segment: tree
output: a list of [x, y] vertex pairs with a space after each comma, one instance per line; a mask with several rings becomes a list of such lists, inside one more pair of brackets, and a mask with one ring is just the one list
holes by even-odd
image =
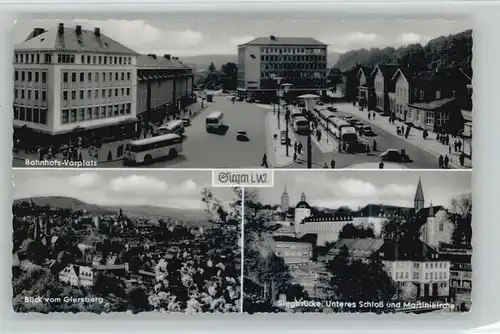
[[214, 63], [212, 62], [211, 62], [208, 69], [210, 71], [208, 72], [212, 72], [216, 71], [216, 67]]
[[472, 197], [470, 193], [466, 193], [468, 194], [463, 194], [453, 197], [451, 201], [452, 209], [457, 215], [455, 218], [455, 227], [452, 236], [452, 246], [459, 248], [469, 248], [471, 244], [472, 234]]
[[[390, 301], [397, 291], [396, 286], [392, 279], [387, 273], [382, 263], [375, 258], [371, 258], [367, 261], [363, 261], [356, 259], [350, 259], [348, 247], [344, 246], [340, 249], [339, 254], [327, 264], [326, 268], [331, 277], [322, 280], [324, 290], [330, 298], [337, 300], [350, 301], [356, 303], [363, 301], [384, 302]], [[373, 308], [370, 307], [357, 309], [361, 312], [378, 312], [383, 311], [379, 308]]]
[[229, 62], [221, 66], [222, 83], [224, 87], [224, 89], [231, 90], [235, 90], [237, 87], [237, 74], [238, 70], [236, 64], [232, 62]]
[[351, 223], [347, 223], [342, 229], [339, 233], [339, 239], [348, 239], [369, 238], [374, 238], [375, 236], [373, 228], [370, 227], [356, 226]]

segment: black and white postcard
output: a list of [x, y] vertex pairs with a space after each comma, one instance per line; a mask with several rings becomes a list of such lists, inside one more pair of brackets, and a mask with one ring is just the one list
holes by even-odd
[[14, 173], [12, 287], [14, 312], [56, 312], [155, 312], [216, 313], [240, 312], [241, 296], [241, 191], [229, 188], [211, 189], [211, 172], [164, 171], [142, 172], [125, 170], [89, 171], [41, 169], [37, 170], [17, 169]]
[[418, 20], [370, 20], [242, 19], [222, 14], [211, 20], [202, 17], [176, 20], [18, 20], [12, 29], [13, 75], [13, 167], [83, 167], [120, 168], [132, 166], [163, 168], [254, 168], [461, 169], [472, 168], [472, 84], [473, 32], [469, 20], [422, 19]]
[[472, 276], [471, 259], [472, 249], [471, 244], [472, 226], [471, 173], [466, 171], [443, 172], [439, 171], [349, 171], [328, 172], [284, 171], [275, 173], [274, 188], [245, 189], [244, 313], [267, 312], [360, 312], [389, 313], [468, 312], [471, 307]]

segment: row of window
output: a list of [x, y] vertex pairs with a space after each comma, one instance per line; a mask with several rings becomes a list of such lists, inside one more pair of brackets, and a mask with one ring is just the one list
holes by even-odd
[[[69, 96], [69, 90], [63, 90], [62, 97], [63, 101], [74, 100], [88, 100], [92, 99], [117, 97], [130, 96], [131, 94], [131, 88], [115, 88], [113, 89], [98, 89], [92, 90], [88, 88], [86, 96], [85, 94], [85, 90], [78, 90], [79, 94], [77, 96], [77, 90], [71, 90], [71, 96]], [[93, 97], [92, 95], [92, 91], [94, 91]]]
[[131, 114], [131, 103], [125, 103], [123, 104], [105, 105], [82, 108], [63, 109], [61, 115], [61, 124], [65, 124], [74, 123], [92, 120], [102, 119], [116, 117]]
[[17, 120], [34, 123], [41, 124], [47, 124], [47, 109], [37, 108], [38, 107], [22, 106], [13, 106], [14, 119]]
[[47, 91], [45, 90], [33, 89], [29, 89], [15, 88], [14, 91], [14, 96], [15, 98], [26, 99], [31, 100], [32, 99], [36, 101], [47, 101]]
[[36, 53], [16, 53], [15, 56], [15, 63], [35, 64], [46, 63], [51, 63], [51, 54], [49, 53], [42, 53], [44, 54]]
[[291, 47], [261, 47], [261, 53], [266, 54], [273, 54], [277, 53], [282, 54], [326, 54], [326, 48], [313, 48]]
[[325, 70], [325, 76], [326, 74], [326, 62], [324, 63], [264, 63], [263, 66], [264, 70], [280, 69], [297, 70], [295, 69], [303, 70], [301, 69], [308, 70]]
[[42, 83], [46, 83], [47, 81], [47, 71], [42, 71], [20, 70], [15, 70], [14, 73], [14, 81], [29, 82]]
[[[417, 262], [394, 262], [395, 269], [396, 268], [410, 268], [410, 263], [412, 263], [412, 267], [416, 269], [420, 268], [421, 263]], [[426, 262], [425, 264], [425, 268], [427, 269], [448, 268], [448, 266], [447, 262]]]
[[[448, 273], [446, 272], [433, 272], [429, 273], [425, 273], [425, 278], [426, 280], [431, 279], [431, 280], [436, 279], [448, 279]], [[395, 279], [409, 279], [409, 272], [396, 272], [395, 275]], [[413, 272], [412, 275], [412, 279], [417, 280], [421, 279], [420, 278], [420, 273], [418, 272]]]
[[109, 56], [85, 55], [81, 55], [81, 64], [106, 65], [131, 65], [132, 61], [132, 57], [118, 56]]
[[297, 257], [307, 257], [312, 256], [312, 253], [310, 252], [277, 252], [276, 254], [277, 256], [286, 257], [290, 256], [292, 257], [296, 256]]
[[327, 59], [326, 56], [317, 55], [305, 56], [299, 56], [277, 55], [261, 55], [261, 61], [264, 62], [269, 62], [267, 61], [276, 62], [323, 62], [326, 64]]
[[[87, 55], [80, 55], [80, 63], [83, 64], [108, 65], [132, 65], [132, 57], [119, 56]], [[15, 63], [36, 64], [44, 63], [47, 64], [51, 63], [51, 53], [15, 53]], [[59, 53], [57, 59], [57, 63], [62, 64], [75, 64], [75, 54], [69, 54]]]
[[[77, 82], [77, 78], [79, 83], [88, 82], [99, 82], [100, 78], [104, 82], [109, 81], [113, 81], [113, 77], [115, 81], [126, 81], [124, 80], [131, 81], [131, 72], [101, 72], [103, 73], [97, 72], [62, 72], [62, 79], [64, 83], [69, 82], [71, 76], [71, 82]], [[87, 74], [85, 77], [85, 73]]]

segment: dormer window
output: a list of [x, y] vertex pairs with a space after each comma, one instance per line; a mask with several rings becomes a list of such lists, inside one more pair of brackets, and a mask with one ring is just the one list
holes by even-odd
[[424, 91], [423, 90], [419, 90], [419, 97], [420, 99], [424, 99]]
[[441, 92], [442, 91], [438, 90], [436, 92], [436, 100], [441, 99]]

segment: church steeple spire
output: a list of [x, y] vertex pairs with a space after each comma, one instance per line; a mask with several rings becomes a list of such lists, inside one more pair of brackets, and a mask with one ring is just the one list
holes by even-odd
[[306, 202], [306, 197], [304, 191], [301, 195], [301, 202]]
[[419, 211], [420, 209], [424, 208], [424, 203], [425, 203], [424, 199], [423, 186], [422, 188], [421, 178], [419, 177], [416, 193], [415, 192], [414, 205], [415, 213]]
[[288, 212], [289, 208], [289, 196], [286, 189], [286, 184], [285, 187], [281, 197], [281, 211], [285, 213]]

